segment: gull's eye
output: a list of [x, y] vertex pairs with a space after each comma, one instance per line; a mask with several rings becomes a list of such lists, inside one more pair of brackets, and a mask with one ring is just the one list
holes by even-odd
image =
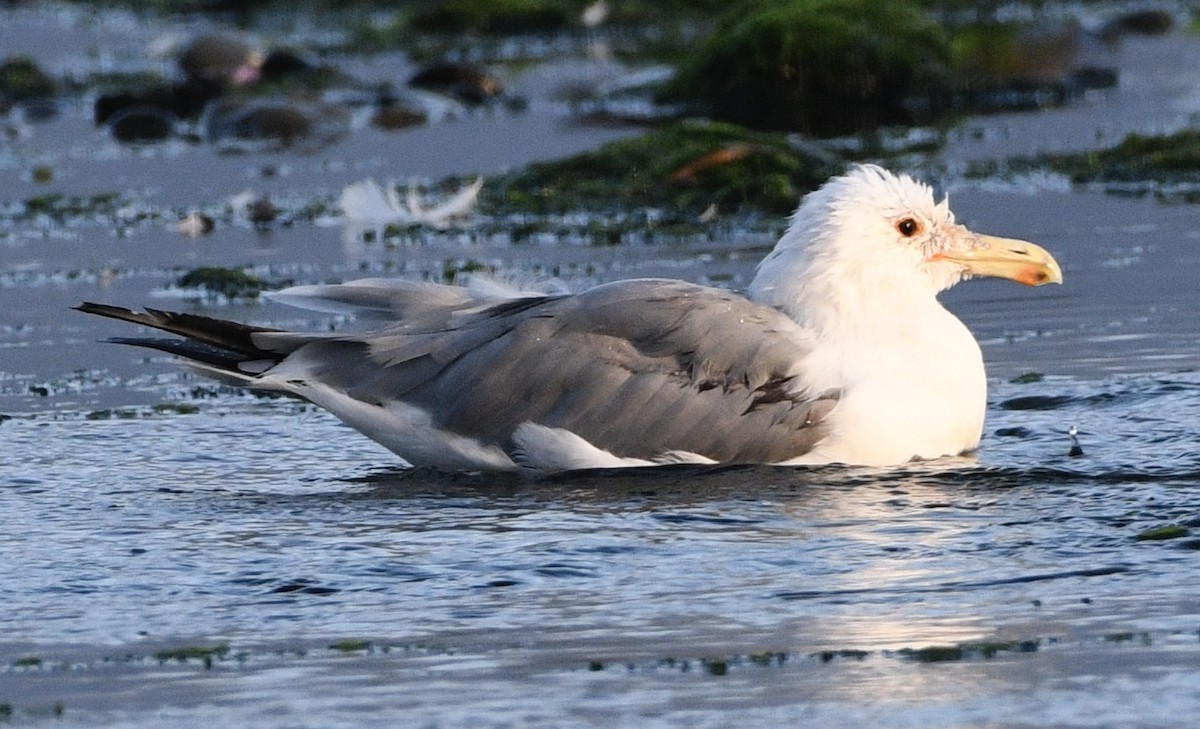
[[911, 217], [905, 217], [895, 224], [896, 229], [903, 237], [910, 238], [920, 233], [922, 229], [921, 222]]

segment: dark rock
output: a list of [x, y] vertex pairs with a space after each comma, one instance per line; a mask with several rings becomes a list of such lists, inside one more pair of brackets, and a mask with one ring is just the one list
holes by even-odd
[[159, 107], [144, 105], [135, 105], [123, 109], [109, 116], [107, 120], [112, 136], [120, 142], [129, 143], [145, 143], [163, 141], [173, 134], [178, 118], [170, 112]]
[[1119, 74], [1117, 69], [1086, 66], [1078, 69], [1071, 76], [1074, 83], [1084, 90], [1096, 89], [1113, 88], [1119, 84]]
[[212, 110], [206, 127], [207, 135], [211, 140], [229, 139], [252, 140], [270, 139], [291, 143], [311, 135], [313, 131], [313, 122], [304, 110], [284, 103], [243, 103], [235, 101], [226, 101], [218, 104]]
[[1099, 34], [1103, 38], [1110, 41], [1115, 40], [1123, 34], [1152, 35], [1162, 35], [1171, 31], [1175, 23], [1175, 17], [1169, 12], [1162, 9], [1145, 9], [1124, 13], [1106, 23]]
[[264, 58], [262, 52], [243, 40], [223, 35], [210, 34], [197, 37], [181, 55], [178, 62], [181, 70], [187, 78], [233, 85], [237, 85], [258, 79]]
[[281, 99], [223, 99], [212, 105], [207, 112], [204, 125], [204, 137], [209, 141], [270, 141], [286, 146], [309, 140], [320, 143], [335, 141], [349, 130], [349, 111], [342, 106]]
[[415, 88], [430, 90], [452, 96], [466, 103], [481, 104], [502, 94], [504, 90], [503, 84], [485, 68], [473, 64], [446, 62], [439, 62], [426, 67], [419, 71], [410, 78], [408, 84]]
[[120, 112], [133, 108], [152, 108], [181, 119], [195, 119], [211, 101], [219, 97], [224, 89], [219, 82], [196, 79], [187, 79], [171, 86], [154, 86], [143, 89], [122, 91], [100, 95], [94, 105], [94, 118], [97, 126], [104, 124]]
[[381, 104], [371, 118], [371, 125], [384, 130], [393, 131], [425, 124], [428, 120], [428, 111], [408, 104], [392, 101], [388, 101]]
[[258, 197], [251, 201], [246, 207], [246, 215], [248, 220], [257, 226], [263, 226], [274, 221], [279, 216], [279, 210], [270, 199], [263, 197]]
[[268, 53], [260, 68], [262, 80], [266, 82], [277, 82], [304, 76], [315, 72], [316, 66], [303, 58], [295, 52], [287, 49], [277, 49]]

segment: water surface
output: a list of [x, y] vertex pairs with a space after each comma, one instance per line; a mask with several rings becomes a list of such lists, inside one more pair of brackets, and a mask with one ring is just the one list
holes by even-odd
[[[1200, 263], [1195, 209], [1035, 181], [1027, 185], [964, 183], [952, 172], [963, 159], [1087, 143], [1127, 129], [1155, 130], [1185, 120], [1199, 96], [1166, 62], [1197, 46], [1184, 36], [1130, 43], [1122, 52], [1129, 83], [1066, 110], [972, 120], [944, 153], [945, 183], [959, 219], [982, 231], [1039, 241], [1063, 262], [1066, 285], [1030, 290], [999, 282], [969, 282], [944, 297], [981, 340], [991, 379], [987, 428], [978, 456], [893, 469], [672, 468], [539, 479], [399, 470], [390, 454], [311, 406], [235, 393], [179, 372], [169, 359], [97, 342], [122, 328], [68, 311], [79, 300], [181, 307], [278, 326], [323, 327], [330, 321], [274, 305], [180, 299], [171, 282], [195, 265], [248, 266], [269, 279], [301, 283], [373, 275], [438, 276], [447, 265], [481, 261], [504, 273], [559, 275], [575, 286], [630, 276], [665, 275], [741, 287], [772, 240], [725, 225], [704, 240], [598, 248], [563, 240], [516, 244], [502, 236], [455, 231], [387, 245], [345, 239], [338, 216], [263, 231], [222, 211], [226, 200], [249, 187], [293, 207], [335, 198], [353, 180], [485, 174], [595, 146], [635, 129], [582, 127], [549, 102], [520, 115], [481, 115], [394, 135], [365, 128], [324, 149], [227, 155], [202, 144], [123, 149], [91, 127], [85, 102], [0, 148], [2, 200], [120, 192], [122, 204], [99, 216], [17, 219], [0, 239], [0, 552], [9, 557], [0, 575], [0, 697], [15, 724], [229, 726], [730, 726], [788, 722], [823, 726], [1022, 727], [1177, 725], [1200, 712], [1200, 600], [1195, 589], [1200, 548], [1200, 348], [1194, 273]], [[135, 63], [138, 49], [162, 31], [122, 16], [90, 25], [67, 13], [53, 22], [82, 49], [112, 42], [114, 63]], [[218, 212], [217, 232], [196, 241], [173, 232], [173, 219], [193, 208]], [[63, 67], [104, 61], [28, 44]], [[55, 168], [50, 190], [27, 173], [37, 163]], [[0, 28], [43, 28], [11, 9]], [[388, 59], [355, 67], [388, 74], [408, 61]], [[1071, 456], [1073, 425], [1083, 454]]]

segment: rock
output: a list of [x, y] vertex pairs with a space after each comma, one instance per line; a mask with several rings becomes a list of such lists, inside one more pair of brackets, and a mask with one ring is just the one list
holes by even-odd
[[107, 121], [113, 138], [123, 143], [147, 143], [163, 141], [173, 135], [178, 118], [170, 112], [157, 106], [141, 105], [133, 105], [122, 109], [108, 117]]
[[260, 67], [261, 79], [265, 82], [277, 82], [309, 76], [315, 73], [318, 67], [300, 56], [297, 52], [287, 49], [274, 49], [267, 54]]
[[421, 108], [395, 101], [388, 101], [382, 102], [370, 119], [371, 125], [384, 130], [393, 131], [423, 125], [428, 121], [428, 112]]
[[1163, 35], [1171, 31], [1175, 24], [1175, 17], [1169, 12], [1162, 9], [1145, 9], [1124, 13], [1106, 22], [1099, 34], [1103, 39], [1111, 41], [1116, 40], [1123, 34], [1152, 35]]
[[181, 55], [178, 62], [180, 68], [187, 78], [220, 83], [226, 85], [239, 85], [258, 80], [265, 57], [261, 50], [241, 39], [223, 35], [210, 34], [197, 37]]
[[428, 66], [420, 70], [409, 79], [408, 85], [416, 88], [434, 91], [448, 95], [470, 104], [480, 104], [499, 96], [504, 92], [503, 84], [489, 71], [483, 67], [467, 63], [439, 62]]
[[280, 99], [247, 99], [237, 98], [219, 101], [209, 108], [203, 124], [205, 139], [216, 142], [236, 140], [241, 141], [268, 141], [288, 146], [302, 141], [331, 142], [343, 136], [349, 129], [349, 112], [343, 106]]

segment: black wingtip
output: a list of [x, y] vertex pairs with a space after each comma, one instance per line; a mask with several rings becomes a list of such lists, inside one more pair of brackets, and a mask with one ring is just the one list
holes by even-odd
[[102, 341], [109, 343], [134, 346], [158, 351], [231, 372], [238, 372], [239, 365], [246, 360], [245, 356], [235, 351], [192, 340], [169, 338], [141, 337], [113, 337]]
[[104, 316], [108, 315], [113, 312], [133, 313], [132, 310], [107, 304], [102, 304], [89, 301], [84, 301], [75, 306], [71, 307], [74, 310], [90, 314], [96, 314]]
[[163, 331], [224, 350], [238, 352], [250, 358], [277, 358], [277, 353], [264, 351], [256, 345], [253, 338], [256, 333], [276, 330], [201, 315], [170, 311], [148, 307], [140, 311], [112, 305], [85, 301], [72, 308], [82, 312], [122, 321]]

